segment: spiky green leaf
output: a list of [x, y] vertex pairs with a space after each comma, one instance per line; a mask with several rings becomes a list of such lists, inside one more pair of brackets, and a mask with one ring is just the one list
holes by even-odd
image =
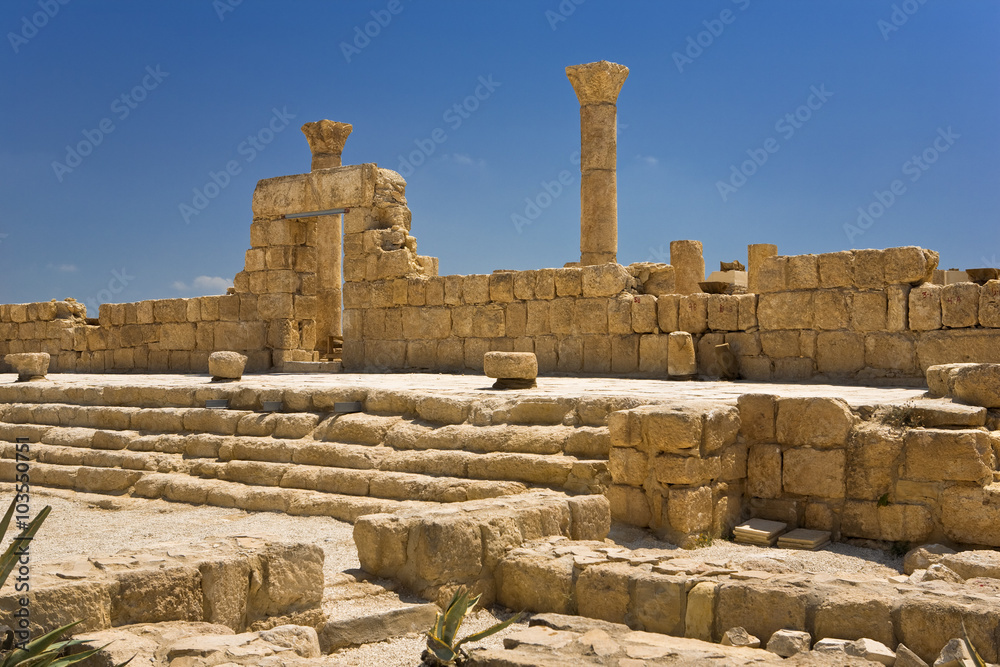
[[466, 637], [459, 641], [455, 646], [456, 650], [464, 644], [470, 642], [478, 641], [503, 630], [520, 620], [524, 616], [524, 612], [521, 612], [504, 621], [484, 630]]
[[2, 539], [6, 534], [17, 503], [17, 495], [15, 495], [0, 524], [0, 539]]
[[60, 636], [69, 629], [79, 624], [80, 620], [53, 630], [46, 634], [29, 642], [24, 649], [17, 649], [9, 654], [3, 662], [3, 667], [12, 667], [16, 665], [33, 665], [38, 663], [34, 660], [46, 652], [54, 650], [52, 645], [56, 643]]
[[0, 588], [5, 583], [7, 578], [11, 572], [16, 567], [18, 559], [16, 550], [20, 543], [33, 538], [51, 511], [51, 506], [46, 506], [39, 513], [29, 524], [27, 528], [16, 537], [0, 557]]
[[428, 634], [427, 646], [429, 651], [442, 663], [448, 664], [454, 661], [458, 654], [449, 646], [433, 635]]
[[440, 634], [436, 637], [449, 646], [453, 645], [459, 629], [463, 621], [468, 609], [468, 595], [463, 587], [459, 593], [453, 604], [449, 606], [445, 613], [444, 625]]

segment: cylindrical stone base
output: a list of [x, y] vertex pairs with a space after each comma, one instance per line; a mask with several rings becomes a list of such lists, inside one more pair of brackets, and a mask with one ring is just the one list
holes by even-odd
[[321, 169], [333, 168], [342, 166], [342, 153], [323, 153], [319, 154], [312, 154], [311, 170], [314, 171]]
[[758, 293], [758, 285], [759, 271], [764, 260], [777, 255], [777, 246], [774, 244], [750, 244], [748, 247], [748, 260], [747, 264], [748, 278], [747, 292], [752, 293]]
[[699, 283], [705, 281], [705, 265], [701, 241], [687, 240], [679, 240], [670, 242], [670, 263], [675, 268], [676, 294], [692, 294], [702, 292]]

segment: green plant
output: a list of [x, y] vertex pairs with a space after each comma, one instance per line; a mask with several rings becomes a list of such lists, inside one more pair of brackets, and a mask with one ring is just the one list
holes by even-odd
[[974, 647], [969, 637], [964, 624], [964, 618], [962, 624], [963, 637], [962, 640], [965, 646], [973, 660], [975, 667], [987, 667], [986, 662], [983, 660]]
[[[104, 647], [95, 648], [67, 656], [68, 650], [85, 642], [77, 640], [59, 641], [60, 637], [71, 628], [77, 625], [78, 621], [58, 628], [42, 636], [15, 647], [15, 633], [10, 627], [0, 626], [6, 632], [0, 644], [0, 667], [65, 667], [82, 661], [97, 653]], [[10, 574], [18, 564], [19, 558], [18, 547], [25, 542], [31, 541], [51, 511], [51, 505], [42, 509], [10, 544], [0, 557], [0, 588], [4, 584]], [[0, 540], [6, 535], [19, 498], [15, 496], [0, 523]], [[115, 667], [125, 667], [131, 659]]]
[[455, 592], [446, 610], [438, 613], [434, 627], [427, 634], [427, 649], [422, 656], [424, 664], [436, 667], [447, 665], [463, 664], [467, 655], [461, 647], [467, 643], [481, 640], [506, 628], [520, 619], [524, 613], [519, 613], [506, 620], [477, 633], [468, 636], [456, 642], [458, 631], [466, 615], [479, 602], [480, 595], [470, 599], [464, 587]]
[[877, 507], [884, 507], [889, 505], [889, 493], [884, 493], [878, 498], [877, 503]]

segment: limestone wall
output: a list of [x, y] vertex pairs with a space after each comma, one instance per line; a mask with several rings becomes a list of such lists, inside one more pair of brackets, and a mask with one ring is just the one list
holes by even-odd
[[1000, 489], [996, 486], [1000, 440], [995, 418], [988, 422], [986, 408], [951, 404], [887, 407], [883, 412], [853, 411], [842, 400], [831, 398], [783, 398], [760, 394], [741, 395], [737, 406], [689, 404], [681, 408], [646, 406], [614, 413], [608, 418], [612, 444], [608, 466], [614, 483], [608, 492], [614, 519], [650, 528], [682, 545], [724, 534], [744, 517], [753, 516], [788, 522], [792, 526], [832, 531], [835, 539], [855, 538], [914, 543], [942, 540], [955, 543], [1000, 546]]

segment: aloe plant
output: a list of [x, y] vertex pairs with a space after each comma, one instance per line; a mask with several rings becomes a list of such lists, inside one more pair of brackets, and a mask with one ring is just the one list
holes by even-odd
[[[6, 630], [5, 635], [0, 642], [0, 667], [65, 667], [82, 661], [94, 655], [104, 647], [100, 647], [67, 656], [68, 650], [84, 643], [78, 640], [60, 641], [60, 636], [80, 622], [78, 621], [63, 626], [30, 641], [15, 649], [14, 632], [8, 627], [0, 626], [0, 630]], [[0, 587], [2, 587], [11, 573], [17, 565], [19, 557], [16, 549], [21, 543], [32, 540], [51, 511], [51, 506], [45, 506], [10, 544], [0, 557]], [[0, 540], [6, 535], [17, 504], [17, 496], [15, 496], [0, 523]], [[125, 667], [131, 659], [115, 667]]]
[[519, 613], [500, 623], [456, 641], [459, 629], [465, 617], [479, 601], [480, 595], [470, 598], [464, 587], [455, 592], [445, 612], [438, 612], [435, 624], [431, 631], [427, 633], [427, 649], [423, 655], [424, 664], [434, 667], [449, 665], [462, 664], [467, 655], [462, 648], [464, 644], [481, 640], [506, 628], [520, 619], [524, 613]]
[[964, 618], [962, 621], [962, 627], [963, 635], [962, 640], [973, 662], [976, 667], [987, 667], [985, 662], [978, 653], [975, 648], [970, 639], [964, 623]]

